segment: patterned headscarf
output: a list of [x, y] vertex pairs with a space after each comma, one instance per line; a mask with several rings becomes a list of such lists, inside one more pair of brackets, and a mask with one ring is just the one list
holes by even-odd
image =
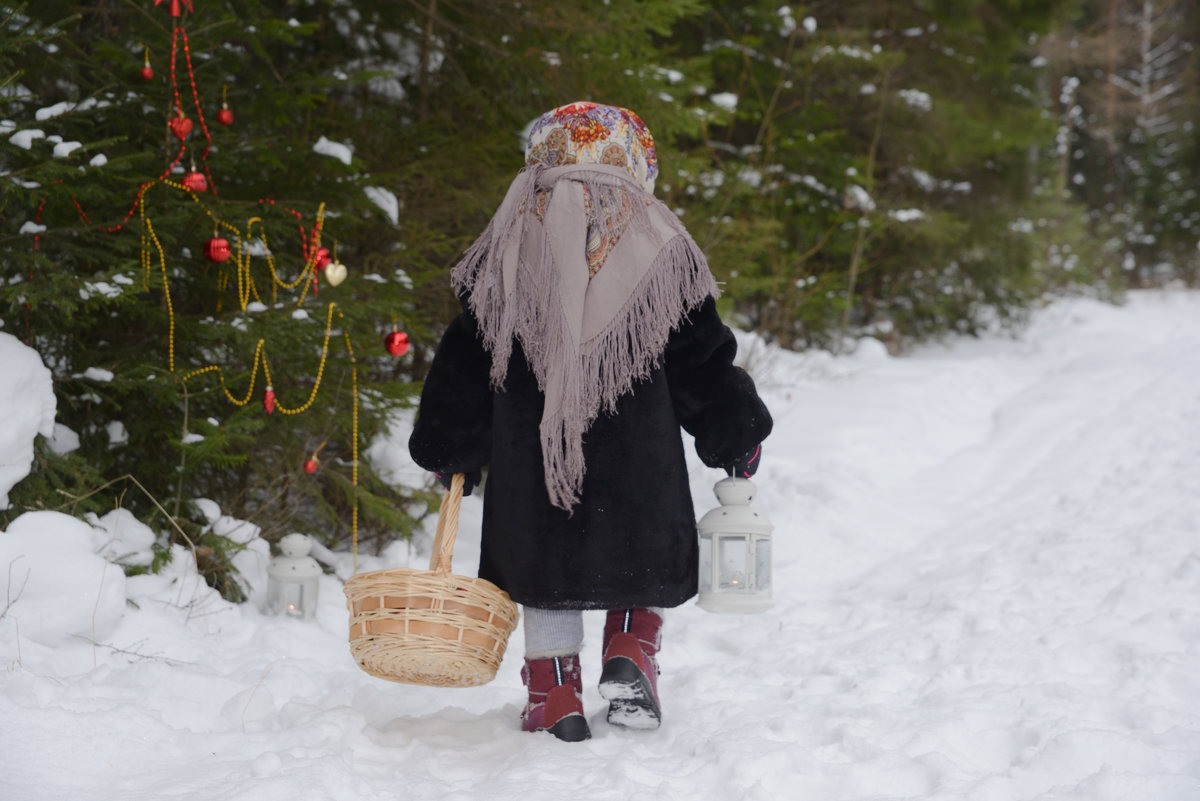
[[568, 511], [577, 503], [586, 469], [582, 444], [584, 434], [601, 411], [612, 412], [618, 399], [655, 368], [671, 332], [689, 311], [719, 291], [702, 253], [675, 215], [651, 193], [658, 168], [652, 138], [641, 120], [629, 110], [590, 103], [573, 103], [542, 115], [531, 128], [525, 168], [517, 175], [490, 223], [451, 274], [454, 287], [467, 300], [492, 359], [491, 382], [502, 388], [515, 341], [519, 342], [545, 400], [539, 430], [547, 494], [552, 504]]
[[526, 164], [541, 163], [551, 167], [569, 164], [603, 164], [625, 168], [646, 193], [652, 193], [658, 172], [658, 163], [652, 136], [638, 115], [627, 109], [588, 102], [577, 102], [559, 107], [542, 115], [532, 126], [526, 151]]
[[[526, 165], [542, 164], [548, 167], [571, 165], [606, 165], [624, 169], [646, 193], [652, 194], [658, 167], [653, 138], [641, 119], [631, 110], [588, 102], [576, 102], [555, 109], [542, 115], [532, 126], [526, 150]], [[628, 191], [619, 187], [585, 186], [584, 199], [588, 226], [586, 252], [589, 278], [595, 277], [620, 239], [634, 214], [634, 199]], [[537, 201], [538, 217], [544, 215], [547, 193], [540, 192]]]

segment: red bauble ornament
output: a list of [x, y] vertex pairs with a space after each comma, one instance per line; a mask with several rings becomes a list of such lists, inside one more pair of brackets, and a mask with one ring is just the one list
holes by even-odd
[[326, 266], [331, 263], [332, 259], [330, 249], [322, 247], [317, 250], [314, 259], [314, 269], [318, 271], [325, 269]]
[[223, 262], [229, 259], [231, 254], [229, 242], [226, 239], [218, 237], [213, 237], [204, 244], [204, 254], [207, 259], [214, 262]]
[[402, 356], [406, 353], [409, 348], [409, 338], [406, 333], [399, 331], [392, 331], [384, 337], [384, 347], [390, 354], [397, 357]]
[[185, 174], [181, 182], [183, 186], [191, 191], [199, 193], [205, 192], [208, 187], [208, 181], [204, 174], [193, 169]]
[[263, 401], [263, 407], [266, 413], [270, 414], [274, 411], [276, 403], [276, 397], [272, 387], [268, 386], [264, 392]]
[[181, 141], [185, 141], [192, 131], [193, 125], [192, 121], [181, 113], [178, 116], [170, 120], [168, 124], [173, 134]]
[[315, 473], [318, 468], [318, 461], [314, 458], [310, 458], [305, 461], [303, 466], [304, 472], [311, 474]]
[[227, 106], [223, 106], [217, 113], [216, 118], [219, 123], [223, 125], [228, 126], [232, 124], [234, 120], [234, 116], [232, 111]]
[[154, 72], [152, 68], [147, 64], [141, 69], [140, 74], [144, 81], [148, 81], [152, 80], [154, 76]]

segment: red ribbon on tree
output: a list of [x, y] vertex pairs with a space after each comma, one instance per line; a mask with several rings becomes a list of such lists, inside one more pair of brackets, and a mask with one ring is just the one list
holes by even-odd
[[194, 9], [192, 5], [192, 0], [155, 0], [155, 8], [164, 2], [168, 2], [168, 8], [171, 16], [177, 18], [182, 16], [182, 6], [186, 5], [187, 9], [190, 13], [194, 13]]

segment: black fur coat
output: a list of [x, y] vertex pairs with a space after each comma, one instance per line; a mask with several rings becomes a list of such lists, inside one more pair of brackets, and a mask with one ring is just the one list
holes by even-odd
[[468, 311], [457, 317], [442, 337], [423, 389], [416, 424], [408, 446], [415, 463], [442, 474], [489, 468], [485, 489], [480, 576], [505, 589], [517, 603], [544, 608], [608, 609], [641, 606], [675, 607], [692, 597], [697, 590], [698, 540], [680, 427], [692, 434], [699, 457], [710, 467], [723, 467], [750, 452], [769, 434], [773, 422], [746, 371], [733, 365], [737, 344], [710, 298], [691, 312], [672, 333], [656, 370], [619, 400], [614, 415], [601, 412], [584, 439], [586, 471], [579, 503], [568, 513], [551, 505], [544, 484], [538, 430], [544, 398], [517, 342], [501, 392], [489, 387], [490, 360]]

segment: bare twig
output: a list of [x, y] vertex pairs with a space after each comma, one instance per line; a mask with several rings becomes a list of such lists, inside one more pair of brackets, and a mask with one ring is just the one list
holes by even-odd
[[[93, 667], [98, 666], [98, 661], [96, 649], [96, 619], [102, 595], [105, 578], [110, 561], [107, 556], [112, 554], [112, 545], [118, 537], [117, 529], [121, 523], [118, 515], [114, 521], [113, 533], [108, 542], [108, 553], [104, 559], [99, 585], [91, 616], [91, 637], [93, 644]], [[120, 510], [124, 494], [123, 490], [121, 495], [115, 502], [116, 508]]]
[[71, 636], [89, 642], [95, 647], [99, 647], [104, 648], [116, 654], [121, 654], [137, 658], [144, 661], [161, 661], [172, 667], [180, 667], [196, 664], [188, 662], [177, 660], [162, 656], [149, 655], [134, 651], [120, 648], [110, 645], [104, 643], [100, 643], [91, 638], [78, 634], [72, 634]]
[[470, 36], [462, 29], [436, 13], [436, 3], [430, 3], [428, 7], [424, 6], [417, 0], [408, 0], [410, 6], [440, 27], [449, 31], [462, 39], [498, 55], [506, 56], [507, 54], [505, 50], [485, 40]]
[[12, 570], [13, 566], [17, 560], [24, 558], [24, 555], [19, 555], [10, 562], [8, 568], [8, 581], [6, 587], [6, 602], [4, 607], [0, 612], [0, 621], [6, 616], [9, 610], [21, 597], [28, 582], [31, 571], [27, 570], [26, 574], [19, 590], [15, 598], [11, 596], [12, 584]]
[[185, 471], [187, 452], [187, 442], [189, 419], [189, 394], [185, 383], [183, 389], [183, 414], [180, 455], [179, 476], [174, 504], [175, 517], [180, 516], [181, 502], [185, 477]]
[[242, 732], [246, 733], [246, 714], [255, 695], [273, 669], [274, 665], [271, 665], [260, 678], [248, 696], [242, 714], [241, 718]]
[[56, 510], [75, 504], [120, 482], [128, 480], [136, 486], [155, 506], [164, 516], [168, 522], [188, 544], [195, 557], [196, 551], [196, 545], [155, 497], [144, 486], [133, 474], [126, 474], [109, 481], [80, 496], [75, 496], [63, 490], [59, 490], [60, 493], [70, 498], [70, 501], [61, 505]]

